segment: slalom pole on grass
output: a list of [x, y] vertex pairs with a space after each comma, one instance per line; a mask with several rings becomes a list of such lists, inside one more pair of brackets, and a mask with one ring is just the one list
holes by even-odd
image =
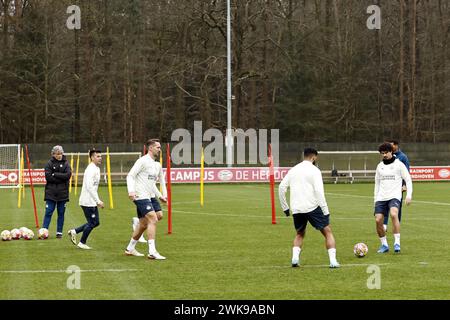
[[204, 202], [204, 151], [202, 146], [201, 153], [201, 159], [200, 178], [200, 204], [203, 208]]
[[75, 197], [77, 194], [78, 180], [79, 164], [80, 157], [80, 153], [78, 151], [76, 165], [75, 182], [74, 191]]
[[22, 193], [24, 192], [23, 185], [23, 167], [24, 163], [23, 152], [23, 148], [21, 148], [20, 159], [19, 169], [18, 176], [19, 183], [18, 202], [18, 208], [21, 208]]
[[166, 163], [167, 189], [167, 195], [168, 215], [168, 234], [172, 234], [172, 205], [171, 200], [172, 202], [171, 185], [171, 164], [170, 151], [170, 147], [169, 143], [167, 143], [166, 148], [166, 159], [167, 165]]
[[72, 173], [72, 174], [69, 181], [69, 194], [71, 194], [72, 190], [72, 185], [73, 175], [73, 171], [74, 157], [72, 153], [70, 162], [70, 166]]
[[108, 187], [109, 196], [110, 208], [110, 209], [114, 209], [113, 195], [112, 190], [112, 186], [111, 169], [110, 160], [109, 147], [107, 147], [107, 161], [106, 165], [107, 169]]
[[271, 145], [270, 143], [268, 147], [269, 159], [269, 170], [270, 190], [271, 201], [272, 217], [272, 224], [276, 224], [276, 214], [275, 205], [274, 186], [275, 183], [274, 178], [273, 158], [272, 153]]
[[21, 167], [22, 185], [22, 200], [26, 199], [25, 198], [25, 172], [24, 155], [24, 150], [22, 146], [21, 151]]
[[30, 185], [32, 196], [34, 212], [36, 228], [39, 229], [39, 225], [37, 212], [35, 194], [34, 189], [32, 176], [31, 171], [31, 167], [29, 157], [28, 146], [26, 145], [25, 144], [26, 156], [28, 168], [28, 170], [30, 181]]

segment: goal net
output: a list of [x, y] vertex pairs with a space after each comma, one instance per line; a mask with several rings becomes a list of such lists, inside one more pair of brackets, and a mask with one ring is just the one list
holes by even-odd
[[19, 181], [20, 165], [20, 144], [0, 144], [0, 188], [16, 188], [20, 185]]

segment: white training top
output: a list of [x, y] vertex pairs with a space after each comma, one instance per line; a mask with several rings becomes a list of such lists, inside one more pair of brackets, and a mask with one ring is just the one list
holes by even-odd
[[319, 205], [325, 215], [329, 215], [329, 210], [326, 202], [321, 171], [309, 161], [306, 160], [291, 168], [279, 185], [279, 196], [281, 207], [285, 210], [289, 209], [286, 198], [286, 192], [288, 187], [290, 187], [290, 207], [293, 214], [310, 212], [315, 210]]
[[137, 160], [130, 171], [127, 176], [127, 183], [128, 193], [135, 192], [137, 200], [148, 199], [155, 195], [159, 198], [163, 195], [159, 191], [156, 186], [156, 181], [160, 173], [161, 169], [161, 165], [157, 162], [151, 158], [148, 153]]
[[[155, 166], [157, 166], [158, 170], [159, 171], [157, 175], [159, 179], [159, 184], [160, 184], [163, 197], [167, 197], [167, 190], [165, 180], [164, 173], [162, 169], [161, 163], [155, 161]], [[156, 195], [157, 194], [153, 193], [151, 195], [152, 198], [156, 197]], [[155, 183], [156, 185], [156, 180]]]
[[402, 180], [405, 180], [406, 184], [407, 192], [406, 198], [412, 198], [412, 194], [413, 190], [412, 185], [412, 180], [407, 168], [400, 160], [396, 159], [390, 164], [384, 164], [382, 160], [378, 165], [376, 171], [375, 179], [374, 198], [374, 202], [381, 201], [387, 201], [395, 198], [401, 201], [402, 195]]
[[83, 178], [83, 182], [80, 196], [79, 201], [79, 206], [92, 207], [96, 207], [100, 200], [98, 194], [98, 188], [100, 180], [100, 168], [91, 162], [85, 170]]

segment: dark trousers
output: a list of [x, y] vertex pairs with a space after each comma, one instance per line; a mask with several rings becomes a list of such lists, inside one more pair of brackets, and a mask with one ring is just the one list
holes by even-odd
[[49, 229], [49, 224], [50, 226], [52, 216], [56, 206], [57, 209], [58, 216], [57, 221], [57, 233], [63, 233], [64, 218], [66, 203], [68, 201], [57, 201], [47, 200], [46, 203], [46, 209], [43, 224], [43, 228]]
[[96, 207], [87, 207], [81, 206], [81, 208], [82, 208], [87, 221], [87, 223], [75, 229], [75, 230], [77, 234], [83, 232], [82, 236], [80, 240], [81, 243], [86, 244], [87, 239], [92, 230], [100, 224], [99, 219], [99, 215], [98, 208]]

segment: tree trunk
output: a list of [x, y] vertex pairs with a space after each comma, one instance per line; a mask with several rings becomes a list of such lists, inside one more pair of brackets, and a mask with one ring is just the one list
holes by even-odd
[[111, 49], [112, 43], [110, 21], [110, 14], [108, 11], [108, 0], [104, 0], [104, 22], [105, 20], [104, 29], [104, 55], [105, 53], [104, 74], [106, 83], [105, 102], [105, 131], [103, 135], [103, 142], [112, 142], [112, 107], [111, 103], [112, 97], [112, 79], [111, 68], [112, 60], [111, 56], [112, 54]]
[[79, 101], [80, 95], [80, 76], [79, 53], [79, 39], [78, 30], [74, 28], [74, 39], [75, 51], [74, 68], [73, 83], [74, 89], [73, 87], [74, 95], [74, 109], [72, 139], [72, 143], [78, 143], [80, 140], [80, 105]]
[[400, 0], [400, 32], [399, 36], [400, 40], [400, 48], [399, 71], [399, 124], [400, 130], [399, 135], [399, 139], [402, 140], [404, 136], [404, 120], [403, 116], [404, 112], [404, 58], [404, 18], [405, 0]]
[[416, 39], [417, 35], [416, 32], [417, 24], [416, 26], [417, 10], [417, 4], [416, 0], [410, 0], [410, 3], [412, 3], [410, 12], [410, 75], [408, 112], [407, 116], [408, 122], [408, 132], [410, 137], [414, 142], [416, 141], [415, 118], [415, 106], [416, 84]]
[[337, 47], [338, 61], [338, 65], [342, 67], [342, 44], [341, 31], [340, 22], [339, 18], [340, 18], [338, 3], [338, 0], [334, 0], [333, 2], [334, 8], [334, 15], [336, 26], [336, 35]]
[[[383, 90], [382, 86], [383, 74], [383, 54], [382, 43], [381, 30], [375, 30], [375, 34], [376, 48], [378, 58], [377, 77], [377, 101], [378, 113], [379, 131], [377, 135], [377, 140], [382, 141], [385, 130], [385, 125], [383, 111]], [[377, 6], [381, 6], [381, 0], [377, 0]]]

